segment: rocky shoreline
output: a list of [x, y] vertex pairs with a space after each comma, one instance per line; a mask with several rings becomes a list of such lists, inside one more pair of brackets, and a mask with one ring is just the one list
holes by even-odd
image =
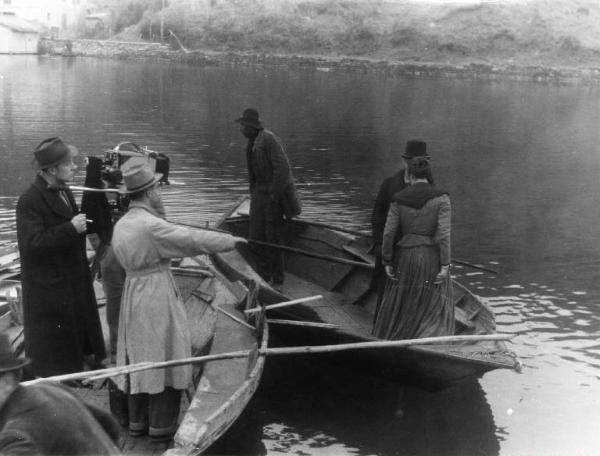
[[394, 61], [349, 57], [287, 55], [260, 53], [173, 50], [167, 46], [159, 43], [92, 40], [41, 40], [40, 45], [40, 54], [125, 59], [153, 59], [200, 65], [265, 65], [285, 67], [311, 67], [321, 71], [348, 71], [375, 72], [391, 76], [422, 78], [434, 78], [529, 82], [565, 85], [600, 85], [600, 68], [579, 68], [539, 66], [499, 65], [476, 63], [453, 64], [406, 61]]

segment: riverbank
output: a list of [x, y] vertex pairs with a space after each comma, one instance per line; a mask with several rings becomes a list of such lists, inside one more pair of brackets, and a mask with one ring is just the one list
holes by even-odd
[[467, 62], [458, 64], [412, 61], [395, 61], [343, 56], [288, 55], [271, 53], [258, 53], [226, 51], [201, 51], [173, 50], [167, 45], [159, 43], [106, 40], [44, 40], [40, 44], [41, 54], [60, 55], [71, 57], [87, 57], [129, 59], [152, 59], [199, 65], [269, 65], [289, 67], [306, 67], [325, 72], [340, 71], [376, 72], [391, 76], [404, 77], [485, 80], [504, 80], [556, 84], [600, 85], [600, 68], [549, 67], [537, 65], [527, 66], [511, 64], [495, 64]]

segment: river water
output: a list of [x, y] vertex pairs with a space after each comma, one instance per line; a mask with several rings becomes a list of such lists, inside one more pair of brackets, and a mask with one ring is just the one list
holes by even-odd
[[[303, 217], [359, 229], [368, 229], [372, 202], [381, 180], [399, 168], [400, 155], [408, 138], [426, 139], [438, 185], [450, 191], [453, 207], [453, 257], [498, 270], [496, 275], [455, 266], [452, 274], [493, 306], [499, 331], [519, 334], [510, 345], [523, 362], [523, 372], [496, 371], [441, 393], [425, 393], [372, 378], [357, 365], [333, 369], [317, 361], [269, 360], [261, 388], [225, 452], [252, 453], [258, 443], [268, 454], [373, 455], [591, 455], [599, 452], [600, 394], [600, 271], [600, 89], [520, 83], [406, 79], [375, 73], [341, 72], [327, 68], [190, 66], [161, 62], [10, 56], [0, 56], [0, 245], [15, 242], [14, 204], [32, 178], [31, 151], [41, 139], [59, 134], [86, 154], [98, 154], [122, 141], [132, 141], [170, 155], [173, 185], [162, 189], [170, 218], [193, 224], [212, 223], [247, 191], [243, 139], [233, 121], [248, 105], [258, 108], [265, 123], [284, 140], [305, 205]], [[77, 183], [83, 184], [83, 165], [77, 173]]]

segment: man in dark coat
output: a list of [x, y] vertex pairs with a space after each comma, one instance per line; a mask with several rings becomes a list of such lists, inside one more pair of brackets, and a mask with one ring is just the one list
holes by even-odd
[[[284, 217], [291, 218], [300, 214], [301, 209], [294, 182], [290, 165], [281, 140], [272, 132], [263, 128], [256, 109], [248, 108], [236, 122], [240, 123], [240, 131], [247, 139], [246, 155], [251, 199], [249, 239], [276, 244], [284, 244], [282, 236]], [[284, 276], [283, 251], [272, 248], [254, 247], [258, 260], [257, 271], [264, 279], [278, 288], [283, 284]]]
[[103, 410], [85, 403], [67, 388], [59, 384], [46, 382], [25, 386], [19, 384], [23, 367], [29, 363], [28, 359], [15, 357], [11, 349], [7, 336], [3, 334], [0, 337], [0, 455], [112, 455], [121, 454], [117, 446], [120, 433], [119, 426], [109, 414]]
[[385, 179], [381, 185], [375, 200], [371, 219], [372, 224], [373, 249], [375, 256], [375, 267], [372, 276], [371, 286], [376, 288], [378, 293], [375, 317], [376, 318], [382, 299], [386, 280], [386, 276], [384, 268], [382, 264], [382, 254], [381, 250], [384, 230], [387, 216], [394, 195], [403, 189], [408, 185], [408, 178], [406, 174], [406, 170], [412, 159], [416, 157], [428, 157], [426, 150], [426, 143], [419, 140], [408, 140], [406, 146], [405, 151], [402, 157], [403, 167], [395, 174]]
[[85, 244], [86, 216], [78, 213], [78, 209], [72, 193], [66, 185], [73, 177], [76, 166], [72, 161], [77, 152], [75, 148], [66, 144], [59, 138], [50, 138], [39, 144], [34, 153], [34, 162], [40, 170], [34, 182], [20, 197], [16, 208], [17, 234], [22, 271], [24, 327], [26, 355], [31, 358], [33, 374], [41, 377], [81, 371], [84, 366], [84, 355], [90, 367], [99, 367], [106, 354], [94, 290], [87, 261]]

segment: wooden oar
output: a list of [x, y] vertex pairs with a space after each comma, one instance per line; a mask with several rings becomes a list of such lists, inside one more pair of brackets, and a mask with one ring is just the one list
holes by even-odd
[[481, 270], [483, 271], [492, 273], [496, 274], [499, 273], [495, 270], [488, 268], [476, 265], [460, 260], [455, 259], [451, 259], [451, 263], [457, 264], [475, 269]]
[[[473, 335], [433, 337], [417, 339], [374, 341], [331, 345], [270, 348], [258, 350], [258, 354], [272, 356], [292, 354], [305, 354], [328, 353], [351, 350], [387, 348], [402, 348], [415, 345], [445, 344], [455, 342], [504, 341], [512, 339], [515, 334], [493, 334], [489, 335]], [[113, 368], [82, 372], [38, 379], [21, 383], [25, 386], [43, 381], [59, 381], [85, 379], [89, 382], [106, 378], [154, 369], [173, 367], [189, 364], [202, 363], [218, 360], [248, 357], [252, 351], [247, 350], [158, 362], [146, 362]]]
[[285, 307], [296, 304], [308, 302], [324, 298], [321, 294], [308, 297], [300, 298], [283, 302], [278, 303], [262, 307], [257, 307], [243, 311], [247, 314], [255, 313], [260, 312], [264, 307], [264, 310], [268, 310]]
[[340, 326], [335, 324], [315, 322], [303, 321], [296, 320], [278, 319], [267, 319], [267, 323], [272, 324], [277, 324], [294, 326], [309, 327], [320, 328], [333, 329], [340, 328]]
[[[305, 225], [320, 227], [325, 228], [336, 231], [350, 234], [361, 237], [371, 237], [370, 233], [365, 232], [361, 231], [332, 225], [325, 223], [318, 222], [304, 219], [295, 218], [290, 220], [285, 220], [286, 223], [297, 223]], [[226, 219], [226, 222], [231, 223], [242, 222], [248, 220], [249, 216], [244, 214], [237, 216], [233, 216]]]
[[252, 330], [255, 330], [256, 328], [241, 319], [230, 313], [218, 306], [215, 306], [217, 310], [225, 315], [243, 326], [248, 328]]
[[374, 265], [369, 263], [356, 261], [334, 256], [327, 255], [287, 246], [249, 239], [247, 243], [261, 245], [288, 252], [324, 260], [369, 269], [374, 269]]
[[[361, 267], [369, 269], [374, 269], [374, 265], [370, 263], [353, 261], [348, 259], [327, 255], [317, 253], [282, 245], [253, 240], [248, 240], [249, 243], [263, 245], [303, 255], [348, 265]], [[293, 219], [292, 222], [298, 222], [315, 226], [319, 226], [337, 231], [344, 232], [364, 237], [371, 238], [370, 234], [317, 222], [313, 222], [299, 219]], [[452, 263], [495, 274], [498, 273], [496, 270], [472, 264], [463, 260], [451, 259]], [[171, 223], [198, 229], [218, 232], [226, 234], [231, 234], [230, 232], [214, 228], [204, 227], [176, 222]], [[248, 216], [244, 216], [227, 219], [227, 221], [247, 220]]]

